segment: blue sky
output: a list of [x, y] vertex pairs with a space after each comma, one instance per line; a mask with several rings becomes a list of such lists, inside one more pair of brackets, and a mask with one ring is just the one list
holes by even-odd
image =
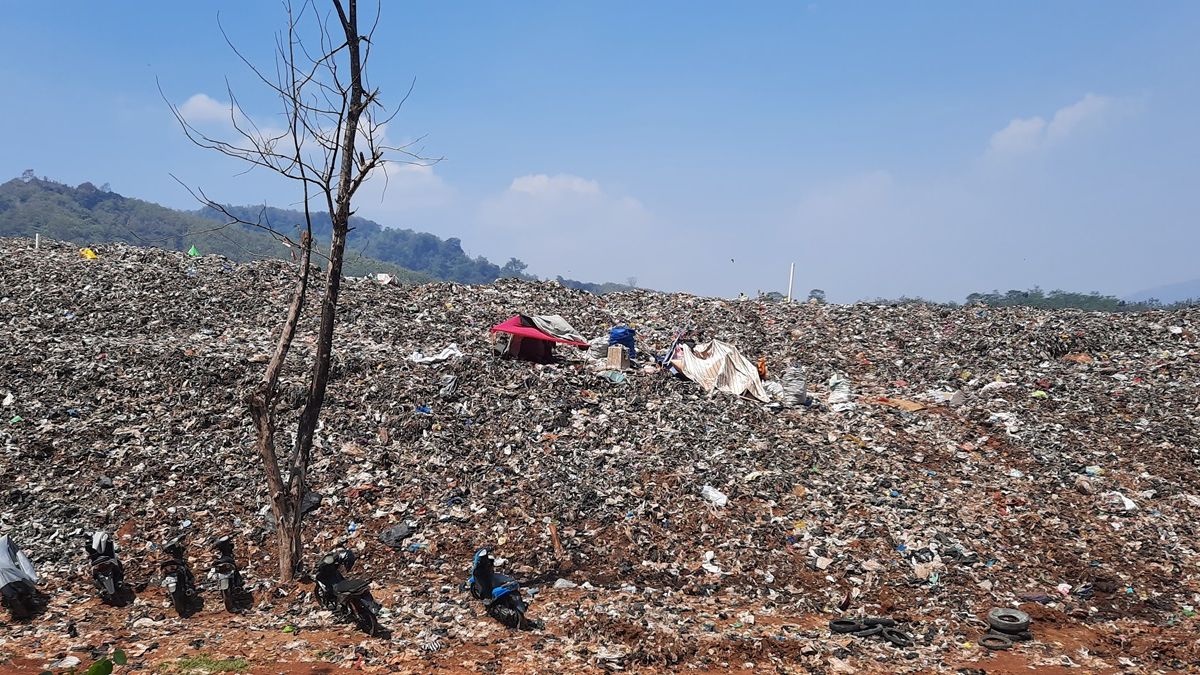
[[[970, 291], [1040, 286], [1124, 295], [1146, 287], [1200, 277], [1200, 172], [1199, 3], [1034, 2], [484, 3], [386, 3], [371, 74], [386, 98], [395, 102], [415, 77], [416, 91], [388, 132], [396, 141], [423, 136], [425, 152], [447, 158], [428, 170], [393, 168], [387, 192], [369, 185], [357, 208], [385, 224], [460, 237], [467, 251], [499, 261], [522, 257], [534, 273], [597, 280], [636, 278], [647, 287], [723, 295], [785, 289], [789, 262], [797, 263], [797, 292], [820, 286], [836, 301], [904, 294], [958, 300]], [[28, 169], [64, 182], [109, 182], [117, 192], [187, 209], [195, 205], [170, 173], [226, 202], [287, 205], [297, 201], [292, 185], [193, 147], [183, 138], [157, 91], [156, 77], [171, 100], [203, 115], [213, 102], [225, 104], [227, 77], [248, 115], [268, 122], [278, 109], [226, 47], [215, 22], [218, 10], [232, 38], [258, 63], [269, 63], [272, 34], [283, 25], [282, 7], [275, 2], [8, 3], [0, 69], [9, 104], [0, 107], [0, 128], [6, 129], [0, 179]]]

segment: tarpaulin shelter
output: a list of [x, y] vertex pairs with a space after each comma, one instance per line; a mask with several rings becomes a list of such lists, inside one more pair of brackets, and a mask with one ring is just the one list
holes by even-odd
[[671, 363], [681, 373], [701, 386], [709, 394], [715, 389], [739, 396], [746, 395], [767, 403], [771, 400], [769, 393], [764, 389], [757, 367], [731, 344], [714, 340], [691, 347], [686, 344], [677, 344]]
[[495, 352], [500, 356], [505, 356], [542, 363], [553, 361], [553, 346], [557, 343], [586, 348], [590, 345], [561, 317], [556, 315], [536, 316], [515, 315], [491, 328], [491, 332], [495, 338]]

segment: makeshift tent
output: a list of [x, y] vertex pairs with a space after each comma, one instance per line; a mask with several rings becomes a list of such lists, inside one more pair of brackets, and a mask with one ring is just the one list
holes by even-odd
[[[521, 315], [516, 315], [490, 329], [495, 338], [495, 352], [499, 355], [542, 363], [547, 363], [553, 360], [553, 345], [557, 343], [587, 348], [589, 343], [581, 339], [575, 339], [579, 334], [562, 317], [555, 315], [532, 317]], [[538, 326], [552, 330], [555, 334], [547, 332]]]
[[764, 402], [771, 400], [761, 381], [757, 367], [732, 345], [718, 340], [699, 344], [694, 348], [682, 343], [676, 347], [671, 363], [674, 367], [709, 393], [715, 389], [736, 395], [746, 394]]

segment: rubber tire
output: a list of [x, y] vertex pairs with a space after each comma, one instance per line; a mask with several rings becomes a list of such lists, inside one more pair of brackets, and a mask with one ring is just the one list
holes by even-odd
[[1019, 633], [1028, 630], [1030, 623], [1030, 618], [1028, 614], [1019, 610], [996, 608], [989, 611], [987, 617], [987, 623], [993, 629], [1002, 633]]
[[894, 627], [898, 624], [894, 619], [883, 617], [869, 617], [862, 620], [862, 624], [867, 627], [878, 625], [886, 627]]
[[884, 631], [884, 627], [879, 625], [867, 627], [863, 629], [850, 634], [856, 637], [869, 637], [879, 635]]
[[237, 613], [237, 606], [234, 589], [228, 589], [222, 592], [224, 606], [227, 612], [232, 613]]
[[979, 644], [985, 648], [992, 651], [1007, 650], [1013, 648], [1013, 642], [1005, 635], [993, 633], [989, 633], [979, 639]]
[[831, 632], [837, 634], [842, 634], [858, 632], [866, 628], [865, 625], [857, 621], [849, 619], [837, 619], [829, 622], [829, 627]]
[[380, 631], [380, 626], [377, 618], [374, 613], [368, 610], [366, 613], [366, 618], [361, 622], [360, 627], [369, 637], [376, 637]]
[[181, 617], [186, 616], [188, 612], [190, 603], [188, 598], [185, 593], [178, 592], [172, 595], [172, 602], [176, 612]]
[[886, 641], [900, 648], [906, 648], [914, 646], [915, 642], [913, 638], [905, 632], [893, 627], [883, 627], [881, 633], [881, 637]]
[[1033, 641], [1033, 634], [1027, 630], [1016, 633], [1006, 633], [1004, 637], [1007, 637], [1015, 643], [1020, 642]]
[[359, 598], [354, 598], [350, 600], [350, 612], [352, 617], [358, 628], [373, 638], [379, 631], [378, 620], [374, 612]]

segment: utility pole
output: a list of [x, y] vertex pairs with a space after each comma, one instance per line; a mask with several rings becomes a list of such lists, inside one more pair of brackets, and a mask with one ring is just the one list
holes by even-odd
[[787, 292], [786, 301], [790, 303], [792, 299], [792, 295], [794, 275], [795, 264], [793, 261], [790, 266], [789, 275], [788, 288]]

